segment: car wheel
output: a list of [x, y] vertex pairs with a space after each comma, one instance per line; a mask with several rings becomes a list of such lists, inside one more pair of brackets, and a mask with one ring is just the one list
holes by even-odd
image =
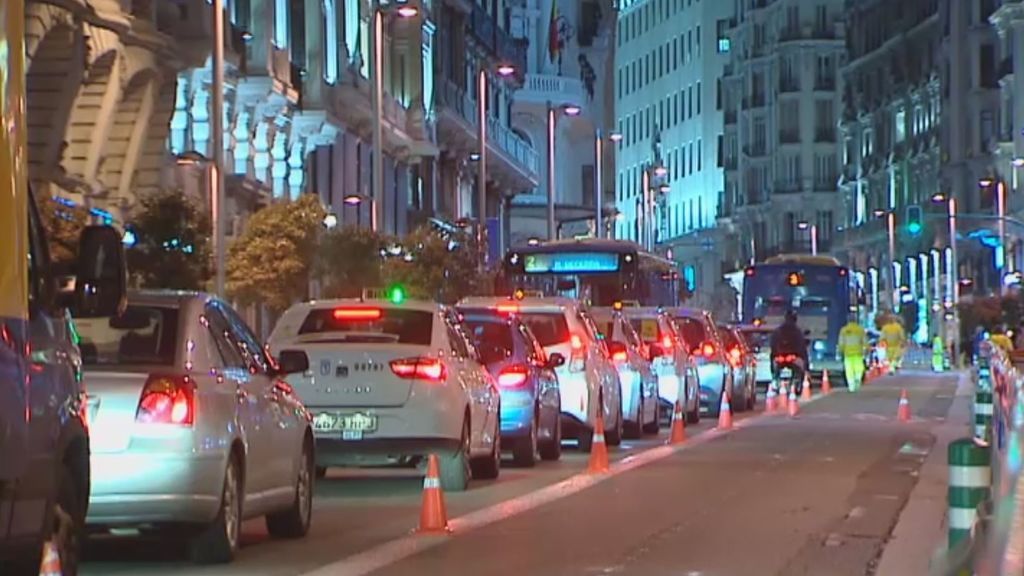
[[203, 564], [226, 563], [233, 559], [238, 548], [240, 532], [243, 493], [240, 475], [240, 464], [237, 457], [232, 456], [229, 460], [225, 473], [220, 507], [214, 521], [203, 529], [190, 543], [190, 556], [194, 562]]
[[623, 436], [624, 420], [622, 411], [621, 398], [617, 407], [617, 414], [614, 426], [608, 430], [606, 430], [606, 442], [608, 446], [618, 446], [621, 444]]
[[308, 440], [303, 447], [301, 459], [295, 485], [295, 498], [292, 504], [288, 509], [275, 513], [266, 515], [266, 525], [270, 536], [278, 538], [299, 538], [305, 536], [309, 529], [311, 521], [314, 480], [314, 469], [312, 448]]
[[538, 417], [536, 412], [531, 422], [531, 426], [529, 434], [526, 438], [521, 438], [517, 440], [513, 448], [513, 462], [517, 466], [529, 468], [535, 466], [537, 460], [538, 448]]
[[641, 396], [640, 404], [637, 411], [635, 422], [628, 422], [624, 423], [624, 436], [629, 439], [636, 439], [642, 437], [643, 429], [642, 423], [645, 415], [645, 402]]
[[458, 449], [450, 455], [439, 457], [439, 469], [441, 486], [444, 491], [457, 492], [467, 490], [470, 476], [469, 456], [470, 444], [470, 435], [469, 422], [465, 421], [463, 426], [462, 437]]
[[560, 409], [555, 416], [555, 422], [554, 429], [552, 433], [552, 438], [539, 446], [540, 457], [544, 460], [549, 461], [556, 461], [560, 459], [561, 455], [562, 428], [561, 423]]
[[498, 477], [500, 473], [501, 455], [501, 447], [500, 426], [496, 424], [494, 432], [494, 439], [491, 452], [488, 456], [472, 460], [471, 465], [472, 477], [482, 479], [494, 479]]

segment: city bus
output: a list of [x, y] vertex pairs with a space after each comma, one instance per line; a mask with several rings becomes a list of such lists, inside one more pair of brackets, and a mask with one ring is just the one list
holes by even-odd
[[78, 559], [82, 548], [90, 482], [90, 459], [88, 429], [89, 401], [81, 383], [81, 358], [71, 314], [81, 317], [115, 316], [125, 303], [126, 276], [121, 235], [108, 226], [87, 226], [82, 233], [77, 255], [74, 295], [61, 294], [50, 259], [45, 233], [28, 184], [24, 0], [5, 0], [0, 9], [0, 117], [5, 130], [0, 130], [0, 574], [7, 576], [34, 576], [40, 573], [45, 550], [48, 567], [57, 559], [64, 574], [78, 574]]
[[637, 244], [629, 241], [590, 238], [553, 241], [513, 248], [506, 254], [498, 284], [498, 292], [510, 294], [519, 289], [547, 296], [562, 296], [578, 299], [593, 307], [607, 307], [626, 302], [632, 305], [655, 307], [669, 307], [679, 305], [683, 288], [677, 264], [671, 260], [646, 252]]
[[797, 312], [799, 326], [807, 333], [811, 348], [809, 354], [811, 372], [817, 375], [826, 368], [837, 376], [842, 373], [842, 363], [838, 353], [838, 339], [840, 330], [847, 321], [851, 307], [856, 305], [855, 292], [849, 270], [833, 257], [805, 255], [780, 255], [746, 268], [744, 272], [742, 293], [741, 320], [747, 324], [772, 329], [782, 323], [787, 309]]

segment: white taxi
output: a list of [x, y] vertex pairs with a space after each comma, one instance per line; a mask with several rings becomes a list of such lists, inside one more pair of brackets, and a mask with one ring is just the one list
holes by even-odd
[[442, 488], [451, 491], [465, 490], [470, 478], [496, 478], [500, 469], [500, 393], [494, 380], [478, 360], [477, 353], [452, 310], [439, 304], [422, 301], [360, 298], [316, 301], [294, 305], [279, 319], [268, 344], [277, 355], [306, 354], [309, 370], [287, 378], [312, 414], [318, 474], [324, 474], [327, 467], [396, 464], [421, 464], [430, 453], [438, 454]]

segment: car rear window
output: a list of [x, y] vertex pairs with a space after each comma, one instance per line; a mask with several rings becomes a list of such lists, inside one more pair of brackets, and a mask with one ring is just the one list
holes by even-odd
[[522, 320], [531, 330], [541, 345], [546, 347], [563, 343], [570, 340], [569, 327], [563, 312], [531, 312], [522, 314]]
[[707, 340], [707, 333], [703, 322], [698, 319], [686, 317], [676, 317], [676, 323], [679, 328], [682, 337], [686, 344], [691, 347], [700, 346], [703, 342]]
[[652, 343], [660, 341], [664, 335], [662, 333], [661, 326], [657, 318], [631, 318], [630, 322], [642, 340], [647, 343]]
[[738, 345], [738, 342], [733, 331], [731, 329], [725, 328], [720, 327], [718, 330], [724, 346], [728, 349], [730, 349]]
[[435, 314], [429, 311], [382, 308], [353, 308], [317, 309], [309, 311], [298, 332], [300, 338], [319, 342], [332, 341], [348, 343], [397, 343], [419, 345], [427, 345], [431, 343], [433, 324]]
[[170, 366], [174, 364], [178, 338], [179, 309], [171, 307], [129, 305], [121, 316], [110, 318], [76, 320], [76, 328], [79, 334], [83, 366], [148, 365]]
[[466, 318], [463, 323], [474, 344], [485, 363], [500, 361], [514, 353], [514, 344], [512, 332], [513, 328], [506, 319], [496, 316], [491, 318], [475, 316]]

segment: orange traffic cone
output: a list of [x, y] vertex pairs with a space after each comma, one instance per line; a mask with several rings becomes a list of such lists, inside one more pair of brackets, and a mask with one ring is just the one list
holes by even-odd
[[771, 383], [768, 387], [766, 394], [765, 405], [765, 413], [772, 413], [776, 410], [777, 394], [775, 388], [775, 384]]
[[809, 400], [812, 398], [811, 389], [811, 382], [809, 376], [807, 372], [805, 372], [803, 382], [801, 397], [802, 400]]
[[683, 443], [686, 439], [685, 424], [685, 418], [681, 401], [677, 399], [673, 411], [670, 437], [667, 443], [671, 445]]
[[52, 540], [47, 540], [44, 545], [43, 556], [39, 572], [39, 576], [62, 576], [62, 569], [57, 546]]
[[779, 391], [777, 399], [778, 408], [783, 409], [787, 408], [788, 398], [788, 393], [787, 388], [784, 382], [779, 384]]
[[831, 392], [831, 387], [827, 368], [826, 370], [824, 368], [822, 376], [821, 390], [822, 394], [826, 394]]
[[425, 534], [446, 534], [450, 532], [443, 492], [440, 485], [438, 460], [436, 454], [430, 454], [428, 458], [428, 466], [427, 473], [424, 479], [422, 503], [418, 533]]
[[731, 429], [733, 425], [732, 411], [729, 397], [730, 395], [728, 391], [724, 391], [721, 397], [720, 407], [717, 428], [723, 430]]
[[909, 422], [911, 419], [911, 410], [907, 394], [906, 389], [902, 389], [898, 407], [897, 416], [898, 420], [902, 422]]
[[788, 413], [789, 417], [796, 417], [799, 412], [799, 399], [795, 392], [795, 388], [791, 387], [789, 396], [788, 401]]
[[604, 432], [603, 417], [599, 408], [596, 419], [588, 468], [588, 473], [595, 474], [604, 473], [608, 471], [609, 467], [608, 456]]

